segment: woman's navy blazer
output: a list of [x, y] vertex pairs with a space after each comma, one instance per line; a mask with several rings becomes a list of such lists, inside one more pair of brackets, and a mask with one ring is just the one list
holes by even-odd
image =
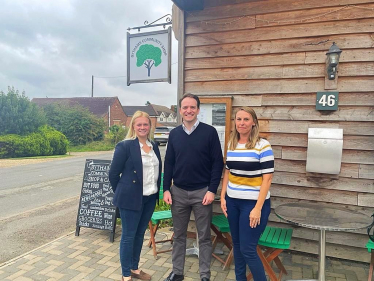
[[[139, 141], [137, 138], [133, 140], [126, 140], [119, 142], [116, 146], [109, 173], [109, 178], [114, 194], [113, 203], [116, 207], [132, 210], [139, 210], [141, 209], [143, 194], [143, 170], [141, 154]], [[153, 149], [159, 161], [159, 172], [157, 184], [158, 189], [157, 198], [160, 190], [162, 165], [160, 153], [158, 146], [153, 141], [152, 143]]]

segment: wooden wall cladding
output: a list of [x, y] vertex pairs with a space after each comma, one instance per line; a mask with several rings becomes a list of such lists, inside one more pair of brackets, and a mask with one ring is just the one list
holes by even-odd
[[[205, 0], [205, 10], [186, 13], [185, 45], [184, 92], [206, 97], [213, 96], [233, 96], [233, 110], [245, 105], [253, 107], [259, 119], [261, 135], [270, 141], [275, 155], [275, 172], [271, 191], [273, 208], [284, 203], [301, 201], [340, 206], [372, 215], [374, 208], [374, 1], [354, 0], [265, 0]], [[329, 175], [306, 173], [306, 161], [308, 138], [308, 128], [342, 128], [344, 133], [341, 171], [339, 175]], [[315, 111], [316, 92], [325, 91], [326, 53], [334, 41], [342, 51], [338, 72], [339, 107], [337, 111], [325, 112]], [[328, 255], [368, 262], [369, 255], [356, 255], [365, 252], [365, 231], [332, 233], [327, 242]], [[313, 230], [297, 228], [290, 248], [316, 254], [318, 234]], [[270, 224], [285, 225], [273, 213], [270, 217]], [[235, 127], [232, 115], [231, 128]]]
[[335, 9], [346, 5], [354, 5], [373, 4], [372, 0], [332, 0], [328, 1], [320, 0], [305, 0], [301, 1], [289, 0], [278, 0], [256, 1], [250, 1], [246, 0], [240, 1], [225, 0], [227, 1], [206, 0], [205, 9], [197, 12], [189, 13], [187, 17], [186, 22], [204, 21], [236, 17], [248, 16], [252, 16], [285, 12], [300, 11], [313, 9], [330, 7]]

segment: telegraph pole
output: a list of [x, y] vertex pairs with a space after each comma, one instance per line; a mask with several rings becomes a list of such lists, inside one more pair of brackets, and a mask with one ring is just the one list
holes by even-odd
[[92, 74], [92, 82], [91, 93], [91, 97], [93, 97], [94, 83], [94, 77]]

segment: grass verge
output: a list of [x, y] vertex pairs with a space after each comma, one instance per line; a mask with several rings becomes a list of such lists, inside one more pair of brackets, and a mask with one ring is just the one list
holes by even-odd
[[81, 152], [100, 151], [107, 151], [114, 150], [115, 146], [116, 145], [103, 141], [96, 141], [84, 145], [70, 146], [69, 145], [68, 152]]
[[9, 158], [4, 158], [4, 160], [13, 160], [30, 159], [48, 159], [69, 157], [70, 156], [66, 154], [64, 155], [60, 155], [44, 156], [35, 156], [25, 157]]

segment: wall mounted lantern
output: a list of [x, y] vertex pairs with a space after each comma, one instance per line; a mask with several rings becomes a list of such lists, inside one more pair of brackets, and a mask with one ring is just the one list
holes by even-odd
[[327, 71], [328, 79], [330, 80], [334, 80], [336, 77], [337, 69], [339, 62], [340, 55], [342, 51], [340, 49], [335, 43], [334, 41], [328, 52], [326, 53], [327, 57]]

